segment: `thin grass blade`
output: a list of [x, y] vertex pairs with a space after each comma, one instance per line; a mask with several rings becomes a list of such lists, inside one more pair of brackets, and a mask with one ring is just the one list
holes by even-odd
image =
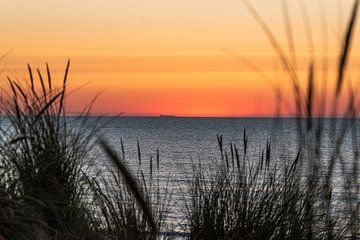
[[355, 23], [357, 18], [358, 8], [359, 4], [359, 0], [356, 0], [354, 4], [351, 17], [348, 26], [344, 41], [342, 45], [342, 50], [339, 61], [338, 70], [337, 84], [336, 91], [336, 97], [338, 97], [341, 91], [344, 79], [344, 75], [348, 60], [349, 51], [351, 46]]
[[108, 157], [112, 162], [118, 169], [122, 175], [125, 182], [135, 197], [139, 205], [143, 212], [144, 216], [152, 230], [155, 232], [157, 228], [154, 220], [152, 214], [151, 207], [147, 205], [142, 194], [138, 184], [136, 180], [133, 177], [125, 165], [117, 156], [114, 152], [113, 150], [104, 140], [100, 139], [99, 143], [101, 147]]

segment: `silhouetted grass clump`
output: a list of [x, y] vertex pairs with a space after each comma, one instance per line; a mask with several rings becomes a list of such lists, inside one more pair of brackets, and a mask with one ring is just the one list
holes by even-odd
[[[90, 237], [91, 232], [88, 212], [83, 200], [86, 190], [82, 183], [84, 175], [83, 170], [91, 144], [91, 137], [96, 130], [88, 127], [85, 120], [75, 126], [69, 126], [69, 121], [65, 113], [65, 97], [69, 64], [68, 62], [61, 87], [55, 87], [50, 72], [48, 64], [45, 78], [37, 68], [37, 79], [33, 75], [33, 71], [28, 65], [29, 77], [29, 82], [20, 82], [8, 78], [9, 90], [2, 102], [2, 111], [6, 116], [2, 121], [0, 142], [1, 170], [0, 191], [2, 195], [1, 208], [4, 208], [5, 214], [4, 224], [0, 228], [0, 233], [12, 240], [14, 236], [5, 234], [8, 228], [6, 222], [13, 218], [14, 226], [19, 225], [19, 235], [29, 236], [21, 233], [22, 229], [38, 234], [36, 227], [43, 229], [42, 234], [39, 238], [79, 239], [83, 236]], [[6, 214], [7, 209], [11, 214]]]
[[[287, 33], [290, 49], [290, 58], [270, 29], [247, 0], [246, 5], [271, 42], [290, 81], [294, 97], [293, 106], [297, 124], [297, 149], [288, 149], [285, 159], [278, 157], [269, 141], [260, 154], [255, 157], [249, 145], [250, 140], [244, 130], [242, 143], [238, 145], [233, 143], [225, 144], [222, 136], [218, 136], [221, 161], [214, 164], [212, 169], [206, 169], [201, 164], [193, 166], [193, 178], [188, 186], [190, 201], [185, 202], [190, 239], [358, 239], [360, 234], [360, 203], [358, 123], [358, 104], [355, 91], [349, 85], [348, 94], [344, 94], [346, 69], [360, 1], [356, 0], [343, 39], [338, 61], [335, 89], [330, 93], [316, 88], [318, 79], [316, 60], [313, 53], [309, 64], [307, 86], [301, 86], [297, 66], [294, 39], [285, 0], [284, 5]], [[74, 124], [66, 114], [67, 77], [69, 70], [69, 62], [60, 87], [56, 86], [47, 64], [45, 76], [38, 68], [35, 73], [28, 65], [29, 78], [27, 82], [20, 82], [9, 78], [5, 96], [1, 98], [1, 112], [4, 116], [0, 128], [0, 239], [154, 239], [165, 238], [166, 218], [172, 191], [168, 188], [163, 191], [160, 185], [159, 152], [156, 158], [156, 169], [151, 158], [148, 175], [141, 170], [142, 160], [140, 146], [138, 142], [138, 172], [128, 168], [124, 160], [124, 148], [121, 143], [122, 153], [116, 153], [105, 140], [100, 139], [98, 143], [111, 165], [108, 172], [101, 172], [95, 167], [88, 172], [88, 162], [98, 127], [90, 122], [86, 116], [92, 105], [84, 111], [85, 118], [78, 118]], [[305, 8], [302, 9], [308, 36], [312, 35]], [[346, 109], [339, 109], [341, 96], [346, 98]], [[309, 37], [309, 44], [313, 50], [313, 40]], [[323, 118], [330, 111], [331, 118]], [[277, 96], [284, 100], [278, 91]], [[325, 84], [327, 79], [323, 73]]]
[[[355, 0], [348, 26], [344, 35], [339, 55], [335, 89], [331, 93], [326, 87], [319, 88], [318, 70], [314, 52], [310, 56], [307, 86], [302, 86], [297, 68], [295, 47], [286, 1], [283, 2], [286, 19], [286, 28], [290, 49], [290, 58], [269, 27], [249, 1], [245, 1], [247, 7], [271, 43], [290, 82], [294, 99], [292, 106], [297, 125], [298, 149], [293, 149], [294, 161], [289, 163], [277, 158], [271, 158], [271, 148], [268, 144], [258, 159], [248, 158], [247, 152], [248, 140], [245, 134], [242, 146], [244, 151], [240, 152], [234, 144], [230, 144], [230, 150], [226, 150], [221, 136], [218, 136], [222, 161], [218, 172], [210, 174], [201, 167], [195, 169], [195, 179], [190, 188], [192, 202], [187, 206], [190, 223], [191, 239], [342, 239], [346, 238], [358, 239], [360, 232], [360, 202], [358, 125], [358, 103], [356, 99], [356, 93], [349, 83], [347, 95], [343, 90], [346, 84], [345, 74], [354, 33], [354, 27], [357, 17], [359, 1]], [[315, 51], [311, 32], [311, 28], [305, 7], [301, 4], [310, 50]], [[277, 90], [280, 105], [289, 101]], [[328, 74], [323, 72], [323, 84], [327, 86]], [[345, 108], [339, 107], [344, 99], [347, 103]], [[327, 67], [323, 67], [323, 71], [327, 71]], [[332, 118], [324, 118], [328, 114]]]
[[[160, 192], [159, 177], [159, 154], [156, 160], [157, 174], [152, 171], [152, 160], [147, 180], [141, 170], [141, 178], [135, 178], [122, 160], [116, 156], [105, 141], [99, 141], [112, 166], [106, 174], [88, 164], [92, 160], [90, 155], [98, 128], [97, 123], [87, 117], [92, 105], [85, 109], [82, 117], [72, 118], [67, 115], [65, 109], [67, 78], [69, 67], [68, 63], [61, 86], [56, 88], [47, 64], [45, 78], [37, 68], [37, 79], [33, 75], [33, 70], [28, 65], [29, 82], [21, 82], [8, 78], [9, 89], [1, 102], [2, 110], [5, 115], [2, 120], [0, 146], [0, 239], [157, 239], [164, 227], [164, 221], [170, 194]], [[139, 152], [139, 163], [141, 166], [141, 156]]]
[[314, 189], [309, 188], [303, 175], [304, 171], [301, 166], [303, 161], [301, 151], [294, 155], [291, 161], [282, 163], [272, 156], [270, 143], [269, 142], [257, 159], [250, 158], [247, 154], [248, 140], [244, 132], [244, 143], [239, 147], [231, 143], [229, 149], [224, 146], [222, 141], [219, 141], [220, 149], [223, 160], [215, 166], [219, 170], [215, 172], [209, 172], [201, 166], [194, 168], [195, 177], [190, 188], [191, 203], [187, 205], [187, 211], [190, 224], [191, 239], [324, 239], [328, 238], [335, 239], [343, 236], [342, 226], [338, 223], [336, 218], [328, 219], [327, 212], [322, 209], [318, 208], [319, 200], [323, 190], [319, 188]]
[[[112, 166], [107, 173], [101, 177], [90, 179], [94, 197], [95, 204], [99, 211], [99, 216], [102, 220], [102, 228], [107, 239], [126, 239], [143, 240], [158, 239], [161, 235], [161, 231], [166, 230], [165, 214], [169, 209], [169, 203], [171, 199], [171, 193], [166, 189], [162, 192], [160, 185], [159, 155], [157, 155], [157, 171], [153, 171], [153, 162], [151, 157], [150, 162], [150, 172], [145, 177], [144, 173], [141, 169], [141, 156], [138, 142], [138, 156], [139, 162], [137, 175], [128, 168], [125, 163], [123, 157], [119, 157], [104, 140], [100, 140], [100, 145], [106, 154]], [[124, 150], [121, 155], [124, 156]], [[163, 234], [164, 239], [167, 237]]]

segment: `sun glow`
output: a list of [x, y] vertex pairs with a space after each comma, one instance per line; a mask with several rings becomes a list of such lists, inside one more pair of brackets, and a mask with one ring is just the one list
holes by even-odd
[[[2, 16], [0, 24], [3, 34], [0, 40], [0, 49], [2, 53], [14, 49], [1, 62], [1, 77], [9, 76], [21, 79], [26, 78], [26, 63], [42, 68], [47, 60], [58, 78], [61, 79], [67, 59], [71, 58], [70, 89], [78, 89], [68, 97], [69, 112], [79, 112], [85, 104], [100, 92], [100, 96], [93, 109], [94, 114], [156, 115], [165, 114], [184, 116], [274, 116], [276, 103], [275, 88], [280, 86], [285, 98], [291, 99], [290, 86], [278, 57], [260, 28], [240, 1], [218, 1], [214, 0], [184, 1], [180, 0], [168, 1], [117, 1], [113, 0], [103, 3], [93, 0], [87, 2], [86, 8], [78, 1], [26, 1], [1, 1], [0, 6]], [[347, 20], [338, 21], [338, 16], [348, 16], [339, 12], [336, 0], [326, 1], [325, 12], [327, 17], [328, 37], [324, 39], [324, 31], [320, 5], [305, 1], [312, 6], [307, 8], [312, 27], [317, 64], [317, 80], [323, 79], [323, 59], [328, 59], [328, 72], [329, 89], [334, 85], [340, 44]], [[310, 55], [313, 51], [309, 46], [299, 6], [291, 1], [289, 8], [294, 35], [299, 76], [305, 90]], [[288, 55], [288, 44], [282, 15], [281, 0], [270, 1], [254, 0], [252, 3], [264, 18]], [[359, 40], [354, 37], [350, 69], [359, 63]], [[358, 77], [358, 72], [353, 71], [347, 75], [349, 84]], [[348, 11], [352, 5], [351, 1], [343, 3], [343, 11]], [[284, 114], [291, 114], [291, 108], [283, 107]], [[246, 61], [252, 62], [257, 69], [252, 68]]]

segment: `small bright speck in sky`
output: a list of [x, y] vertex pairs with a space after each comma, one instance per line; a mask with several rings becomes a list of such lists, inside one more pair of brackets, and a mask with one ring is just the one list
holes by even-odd
[[[14, 76], [26, 78], [26, 63], [44, 70], [45, 62], [49, 63], [54, 75], [61, 79], [67, 60], [71, 59], [71, 67], [69, 77], [69, 88], [76, 89], [83, 86], [70, 96], [68, 102], [70, 112], [78, 112], [101, 90], [100, 96], [93, 107], [94, 114], [118, 114], [144, 116], [167, 114], [182, 116], [267, 116], [274, 115], [276, 104], [275, 88], [280, 86], [285, 98], [291, 99], [289, 80], [281, 65], [281, 60], [266, 35], [242, 0], [236, 1], [202, 0], [137, 0], [79, 1], [5, 0], [0, 2], [0, 27], [2, 34], [0, 41], [0, 55], [14, 49], [1, 62], [2, 76]], [[315, 66], [320, 79], [323, 75], [324, 58], [328, 66], [329, 88], [334, 85], [340, 48], [351, 12], [353, 1], [333, 0], [303, 0], [304, 8], [295, 0], [250, 0], [251, 4], [265, 22], [288, 57], [292, 56], [285, 16], [289, 16], [288, 23], [291, 27], [300, 82], [305, 90], [309, 64], [315, 54]], [[358, 77], [359, 49], [359, 24], [356, 24], [348, 69], [349, 83]], [[288, 4], [284, 13], [283, 1]], [[309, 27], [303, 17], [308, 16]], [[312, 34], [312, 40], [307, 36], [310, 30]], [[290, 109], [284, 108], [285, 113], [291, 113]], [[264, 76], [272, 81], [265, 80]]]

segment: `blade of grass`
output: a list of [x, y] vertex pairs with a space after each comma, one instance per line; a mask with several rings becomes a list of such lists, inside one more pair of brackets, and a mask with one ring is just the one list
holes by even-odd
[[303, 111], [302, 98], [303, 94], [302, 93], [298, 76], [288, 57], [286, 55], [284, 51], [271, 29], [253, 6], [248, 0], [243, 0], [248, 10], [265, 34], [272, 46], [275, 51], [278, 55], [281, 63], [284, 69], [288, 75], [290, 79], [294, 93], [295, 102], [296, 108], [296, 114], [300, 116]]
[[42, 109], [38, 112], [36, 117], [33, 122], [34, 123], [43, 115], [48, 108], [52, 106], [52, 105], [59, 97], [63, 95], [63, 91], [59, 93], [54, 96]]
[[43, 95], [45, 99], [46, 102], [47, 98], [47, 93], [44, 83], [42, 75], [39, 68], [35, 69], [37, 70], [38, 75], [41, 85], [43, 93]]
[[310, 130], [312, 126], [313, 116], [313, 111], [314, 101], [313, 103], [314, 97], [314, 67], [312, 63], [311, 63], [309, 67], [308, 87], [307, 92], [307, 98], [306, 102], [307, 112], [307, 124], [308, 130]]
[[[28, 104], [28, 99], [25, 93], [18, 83], [14, 81], [12, 81], [12, 82], [18, 90], [22, 96], [26, 104]], [[10, 81], [11, 81], [9, 77], [8, 79]]]
[[3, 59], [13, 51], [13, 49], [10, 49], [10, 50], [6, 52], [0, 56], [0, 61]]
[[139, 141], [137, 141], [137, 145], [138, 159], [138, 163], [141, 168], [141, 151]]
[[291, 58], [295, 72], [297, 69], [297, 59], [295, 46], [294, 41], [294, 36], [292, 27], [289, 15], [289, 11], [288, 7], [287, 0], [283, 0], [282, 3], [283, 14], [284, 18], [285, 26], [290, 53]]
[[342, 50], [339, 61], [338, 70], [337, 84], [336, 91], [336, 97], [338, 98], [339, 94], [340, 94], [343, 83], [345, 70], [347, 65], [349, 52], [351, 46], [355, 23], [356, 22], [359, 3], [359, 0], [356, 0], [353, 7], [351, 17], [349, 21], [348, 26], [342, 47]]
[[30, 79], [31, 87], [33, 94], [35, 91], [34, 82], [33, 73], [32, 75], [32, 70], [29, 64], [27, 64], [29, 75]]
[[50, 69], [48, 63], [46, 63], [46, 68], [47, 72], [48, 82], [49, 89], [51, 92], [52, 88], [51, 77]]
[[60, 101], [60, 105], [58, 114], [61, 114], [62, 111], [64, 106], [64, 99], [66, 91], [66, 88], [67, 78], [70, 66], [70, 58], [67, 63], [67, 64], [64, 76], [63, 83], [63, 88], [61, 97]]
[[147, 205], [141, 192], [139, 186], [137, 182], [133, 177], [125, 165], [118, 157], [114, 152], [112, 148], [103, 139], [99, 139], [99, 143], [101, 147], [108, 157], [112, 162], [118, 169], [122, 175], [125, 182], [135, 197], [139, 205], [143, 212], [145, 218], [152, 229], [155, 232], [157, 228], [155, 222], [153, 218], [152, 213], [150, 206]]

